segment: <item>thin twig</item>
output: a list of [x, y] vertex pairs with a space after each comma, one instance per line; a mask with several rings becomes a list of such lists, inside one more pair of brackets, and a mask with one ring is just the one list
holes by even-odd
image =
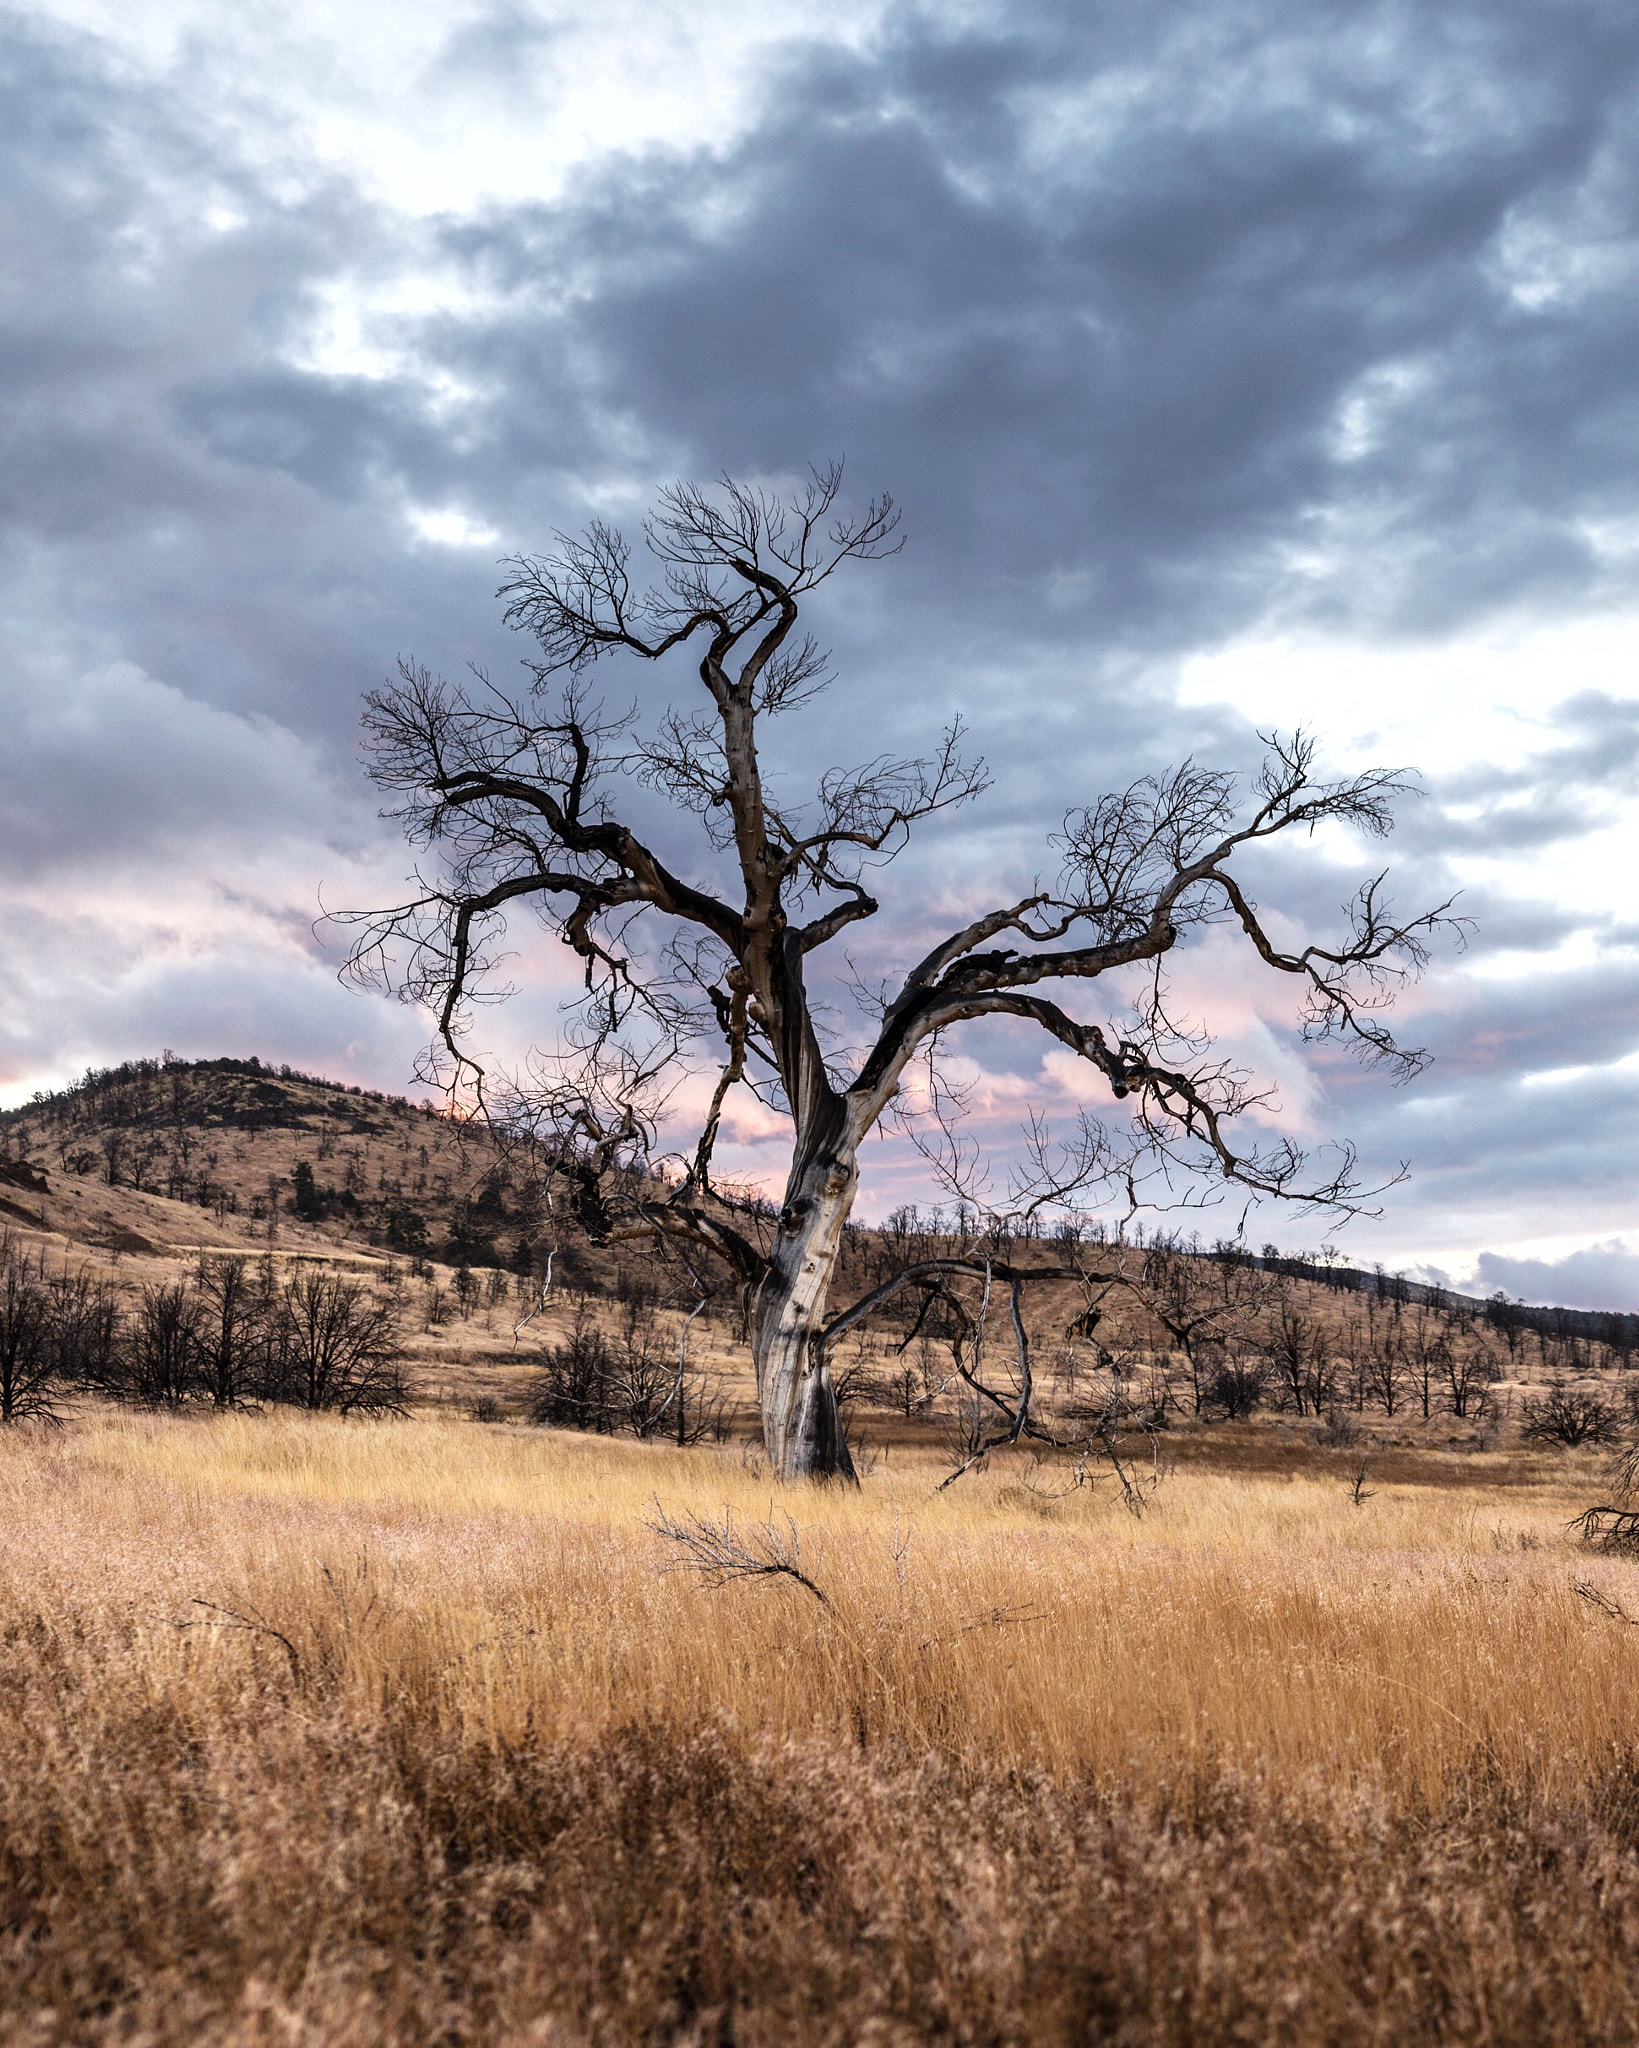
[[993, 1608], [989, 1613], [972, 1619], [959, 1626], [923, 1640], [918, 1645], [919, 1650], [926, 1650], [982, 1630], [1046, 1620], [1048, 1616], [1046, 1610], [1030, 1608], [1022, 1602], [1013, 1606]]
[[179, 1629], [206, 1626], [225, 1627], [235, 1632], [245, 1632], [269, 1637], [282, 1647], [289, 1658], [293, 1677], [300, 1678], [301, 1660], [297, 1648], [287, 1635], [258, 1616], [244, 1614], [217, 1603], [194, 1597], [189, 1603], [223, 1619], [214, 1622], [186, 1621], [177, 1624]]
[[788, 1513], [782, 1531], [772, 1518], [743, 1532], [735, 1528], [731, 1510], [726, 1507], [720, 1522], [686, 1511], [679, 1517], [669, 1514], [655, 1496], [654, 1513], [644, 1526], [674, 1546], [676, 1554], [663, 1569], [696, 1572], [716, 1586], [735, 1580], [787, 1577], [806, 1589], [820, 1604], [830, 1606], [829, 1598], [802, 1567], [799, 1531]]
[[1639, 1626], [1639, 1621], [1626, 1613], [1619, 1603], [1590, 1582], [1577, 1580], [1574, 1589], [1578, 1597], [1604, 1615], [1630, 1626]]

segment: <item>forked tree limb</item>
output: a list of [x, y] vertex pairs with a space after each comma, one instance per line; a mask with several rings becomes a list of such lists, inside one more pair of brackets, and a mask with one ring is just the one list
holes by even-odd
[[[989, 781], [954, 721], [925, 755], [821, 769], [802, 808], [766, 782], [760, 725], [810, 699], [825, 680], [826, 656], [796, 629], [805, 598], [843, 568], [898, 548], [898, 512], [886, 496], [847, 512], [836, 464], [785, 496], [733, 480], [668, 489], [643, 530], [654, 575], [634, 579], [632, 546], [607, 523], [508, 565], [505, 617], [537, 643], [528, 699], [446, 684], [411, 662], [367, 703], [371, 772], [414, 844], [436, 851], [442, 870], [395, 907], [354, 916], [350, 972], [429, 1006], [447, 1085], [467, 1083], [486, 1114], [519, 1128], [596, 1243], [660, 1240], [712, 1252], [747, 1290], [765, 1431], [782, 1475], [851, 1469], [824, 1363], [827, 1289], [859, 1180], [861, 1145], [899, 1097], [910, 1062], [965, 1024], [995, 1017], [1034, 1027], [1095, 1071], [1129, 1116], [1133, 1146], [1165, 1172], [1346, 1211], [1372, 1200], [1347, 1147], [1327, 1169], [1286, 1141], [1242, 1146], [1234, 1121], [1268, 1098], [1168, 1018], [1162, 968], [1189, 935], [1211, 925], [1237, 930], [1264, 967], [1299, 984], [1307, 1034], [1340, 1037], [1404, 1075], [1424, 1058], [1395, 1041], [1383, 1013], [1441, 931], [1461, 932], [1448, 903], [1406, 918], [1390, 907], [1380, 875], [1357, 891], [1339, 941], [1283, 946], [1234, 867], [1248, 849], [1336, 822], [1381, 837], [1410, 779], [1391, 770], [1323, 780], [1309, 736], [1268, 737], [1264, 767], [1250, 782], [1188, 762], [1066, 814], [1056, 838], [1058, 878], [966, 921], [925, 950], [885, 998], [874, 1038], [846, 1063], [832, 1066], [808, 978], [829, 948], [880, 913], [878, 874], [921, 821], [977, 798]], [[493, 1089], [471, 1042], [472, 1005], [494, 995], [507, 913], [530, 907], [579, 959], [585, 989], [543, 1071]], [[712, 1182], [713, 1161], [732, 1092], [745, 1088], [790, 1119], [790, 1172], [762, 1244]], [[646, 729], [587, 696], [587, 669], [609, 654], [654, 664], [689, 649], [699, 693]], [[709, 1099], [679, 1179], [656, 1181], [651, 1148], [676, 1107], [671, 1091], [711, 1033], [723, 1043]], [[665, 835], [638, 831], [613, 794], [623, 777], [655, 792], [704, 832], [702, 857], [669, 858]], [[1134, 1163], [1088, 1154], [1065, 1184], [1043, 1175], [1031, 1211], [1120, 1171], [1137, 1201]], [[1125, 1021], [1073, 1015], [1068, 998], [1132, 976], [1146, 980]], [[665, 948], [644, 936], [657, 919], [670, 935]]]

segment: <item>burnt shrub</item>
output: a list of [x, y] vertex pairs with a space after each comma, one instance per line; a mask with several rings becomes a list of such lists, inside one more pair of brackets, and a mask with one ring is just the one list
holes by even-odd
[[1540, 1398], [1525, 1402], [1520, 1433], [1526, 1441], [1565, 1448], [1608, 1442], [1618, 1433], [1619, 1422], [1616, 1408], [1593, 1389], [1578, 1387], [1556, 1378]]
[[202, 1346], [203, 1305], [188, 1281], [145, 1284], [132, 1317], [116, 1389], [135, 1400], [154, 1407], [178, 1408], [203, 1387], [204, 1359]]
[[7, 1424], [29, 1417], [53, 1419], [52, 1395], [57, 1376], [57, 1362], [52, 1341], [52, 1297], [41, 1254], [31, 1253], [8, 1233], [0, 1233], [0, 1423]]
[[409, 1398], [403, 1374], [403, 1352], [396, 1308], [359, 1283], [329, 1272], [310, 1270], [297, 1273], [280, 1291], [273, 1313], [269, 1349], [269, 1389], [279, 1398], [308, 1409], [352, 1413], [399, 1413]]
[[542, 1358], [530, 1396], [530, 1419], [541, 1425], [609, 1433], [619, 1426], [620, 1417], [616, 1399], [615, 1359], [606, 1337], [592, 1324], [583, 1307], [565, 1341], [550, 1348]]
[[1244, 1420], [1253, 1414], [1263, 1399], [1266, 1381], [1266, 1367], [1257, 1359], [1224, 1360], [1216, 1365], [1207, 1377], [1203, 1394], [1203, 1407], [1231, 1421]]

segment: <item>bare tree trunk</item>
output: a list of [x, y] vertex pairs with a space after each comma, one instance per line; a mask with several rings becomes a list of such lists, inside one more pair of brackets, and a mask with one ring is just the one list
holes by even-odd
[[[1360, 1192], [1347, 1167], [1305, 1192], [1301, 1154], [1237, 1155], [1222, 1127], [1258, 1099], [1230, 1070], [1204, 1060], [1193, 1078], [1160, 1061], [1176, 1036], [1156, 993], [1118, 1041], [1049, 1000], [1042, 983], [1077, 987], [1169, 955], [1185, 932], [1221, 920], [1237, 923], [1265, 965], [1303, 981], [1311, 1025], [1415, 1073], [1424, 1055], [1397, 1046], [1378, 1015], [1386, 990], [1423, 967], [1432, 935], [1453, 923], [1446, 904], [1397, 925], [1373, 881], [1361, 887], [1344, 942], [1282, 953], [1227, 866], [1242, 847], [1331, 818], [1382, 833], [1404, 779], [1375, 769], [1334, 784], [1315, 780], [1313, 740], [1275, 741], [1243, 807], [1236, 778], [1190, 765], [1065, 816], [1063, 889], [996, 905], [935, 944], [886, 995], [879, 1032], [841, 1084], [831, 1076], [805, 985], [806, 961], [881, 908], [866, 886], [919, 822], [978, 796], [989, 779], [982, 763], [962, 760], [954, 721], [927, 758], [873, 758], [854, 771], [822, 770], [805, 823], [769, 800], [760, 771], [758, 725], [820, 687], [825, 660], [809, 639], [792, 639], [803, 600], [846, 564], [883, 558], [898, 549], [897, 512], [885, 495], [853, 515], [840, 508], [841, 465], [828, 465], [786, 500], [725, 478], [716, 492], [679, 482], [644, 528], [657, 579], [634, 585], [626, 539], [600, 523], [550, 556], [511, 562], [506, 620], [536, 637], [535, 692], [561, 676], [565, 693], [556, 712], [488, 690], [478, 699], [401, 660], [399, 681], [367, 699], [371, 772], [415, 843], [438, 848], [445, 870], [395, 907], [357, 915], [349, 969], [370, 987], [389, 981], [435, 1010], [453, 1087], [483, 1080], [461, 1032], [507, 914], [530, 899], [586, 965], [585, 994], [559, 1076], [518, 1104], [597, 1242], [668, 1235], [717, 1254], [755, 1294], [752, 1338], [765, 1438], [781, 1477], [852, 1475], [819, 1332], [857, 1179], [857, 1149], [893, 1099], [908, 1061], [950, 1029], [989, 1016], [1029, 1021], [1093, 1068], [1140, 1113], [1134, 1137], [1174, 1159], [1167, 1131], [1207, 1169], [1255, 1192], [1350, 1210]], [[747, 1059], [771, 1063], [797, 1139], [771, 1260], [704, 1201], [726, 1097], [748, 1079]], [[692, 642], [706, 699], [697, 715], [674, 707], [639, 741], [584, 715], [578, 675], [606, 652], [660, 662]], [[608, 807], [611, 778], [630, 775], [688, 814], [710, 790], [709, 845], [740, 871], [725, 895], [685, 879]], [[661, 1193], [646, 1148], [667, 1122], [671, 1064], [714, 1019], [724, 1058], [690, 1170]], [[640, 1037], [680, 996], [651, 1010], [640, 963], [662, 957], [615, 937], [639, 913], [675, 928], [713, 964], [676, 1036], [645, 1050]], [[1063, 1177], [1040, 1177], [1031, 1211], [1115, 1174], [1117, 1156], [1090, 1134]], [[277, 1177], [269, 1181], [268, 1232], [278, 1233]], [[1298, 1358], [1300, 1413], [1312, 1397]]]
[[814, 1153], [793, 1175], [766, 1275], [758, 1288], [753, 1321], [753, 1356], [766, 1444], [780, 1478], [856, 1478], [829, 1372], [814, 1340], [823, 1324], [830, 1282], [858, 1184], [858, 1167], [853, 1148], [845, 1144]]

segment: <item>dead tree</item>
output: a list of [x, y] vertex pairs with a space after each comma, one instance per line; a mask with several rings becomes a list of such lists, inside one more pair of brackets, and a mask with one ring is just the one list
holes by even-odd
[[310, 1410], [332, 1410], [344, 1413], [402, 1413], [406, 1403], [397, 1310], [359, 1283], [321, 1270], [299, 1270], [280, 1290], [275, 1315], [273, 1374], [278, 1395]]
[[[1069, 813], [1057, 838], [1058, 877], [979, 914], [925, 950], [881, 996], [870, 1042], [851, 1055], [824, 1037], [813, 991], [824, 953], [879, 910], [874, 880], [920, 821], [978, 797], [988, 780], [952, 723], [926, 757], [823, 769], [799, 808], [766, 778], [761, 728], [812, 699], [825, 682], [826, 656], [797, 629], [803, 598], [843, 568], [895, 552], [897, 515], [887, 497], [845, 514], [835, 467], [786, 500], [742, 484], [672, 487], [644, 528], [654, 579], [640, 583], [628, 541], [601, 522], [547, 556], [514, 560], [502, 591], [508, 621], [536, 641], [529, 693], [449, 685], [412, 663], [367, 702], [369, 770], [430, 865], [405, 902], [352, 917], [351, 973], [428, 1005], [436, 1019], [432, 1072], [551, 1161], [593, 1242], [663, 1240], [720, 1258], [745, 1292], [765, 1442], [782, 1477], [851, 1471], [824, 1352], [828, 1291], [859, 1182], [861, 1145], [897, 1101], [910, 1062], [969, 1020], [1001, 1016], [1047, 1034], [1101, 1074], [1127, 1118], [1114, 1134], [1090, 1122], [1024, 1203], [1031, 1209], [1147, 1167], [1209, 1177], [1244, 1193], [1346, 1205], [1363, 1199], [1350, 1151], [1318, 1169], [1288, 1142], [1240, 1145], [1233, 1120], [1263, 1097], [1203, 1040], [1169, 1023], [1161, 965], [1185, 939], [1223, 922], [1301, 989], [1308, 1034], [1341, 1037], [1403, 1073], [1421, 1060], [1392, 1038], [1382, 1014], [1400, 982], [1420, 969], [1447, 907], [1403, 919], [1387, 903], [1381, 875], [1359, 889], [1337, 942], [1286, 945], [1234, 871], [1241, 852], [1336, 821], [1381, 837], [1405, 778], [1385, 771], [1322, 782], [1307, 737], [1275, 742], [1253, 781], [1188, 764]], [[526, 1074], [505, 1084], [485, 1074], [470, 1045], [472, 1003], [494, 994], [507, 913], [527, 906], [580, 957], [585, 995]], [[765, 1231], [712, 1185], [712, 1164], [726, 1100], [748, 1089], [789, 1118], [792, 1150], [782, 1198]], [[587, 670], [609, 655], [647, 664], [689, 654], [698, 692], [646, 721], [609, 715], [588, 696]], [[666, 1179], [657, 1175], [670, 1089], [711, 1038], [721, 1050], [709, 1107]], [[677, 825], [638, 830], [663, 805], [697, 820], [696, 849], [683, 865], [668, 853]], [[1079, 1017], [1048, 992], [1103, 984], [1113, 992], [1096, 1017]]]
[[1174, 1237], [1154, 1239], [1146, 1249], [1138, 1273], [1126, 1285], [1183, 1356], [1190, 1381], [1193, 1410], [1198, 1416], [1210, 1400], [1209, 1387], [1214, 1369], [1221, 1369], [1228, 1343], [1247, 1339], [1267, 1307], [1275, 1285], [1256, 1267], [1204, 1256], [1180, 1245]]
[[41, 1251], [31, 1251], [8, 1231], [0, 1231], [0, 1426], [28, 1418], [55, 1420], [56, 1412], [52, 1397], [56, 1363], [52, 1343], [53, 1301]]
[[1290, 1401], [1299, 1419], [1308, 1414], [1320, 1415], [1332, 1399], [1334, 1369], [1323, 1329], [1283, 1291], [1276, 1299], [1267, 1326], [1265, 1341], [1269, 1363], [1283, 1400]]

